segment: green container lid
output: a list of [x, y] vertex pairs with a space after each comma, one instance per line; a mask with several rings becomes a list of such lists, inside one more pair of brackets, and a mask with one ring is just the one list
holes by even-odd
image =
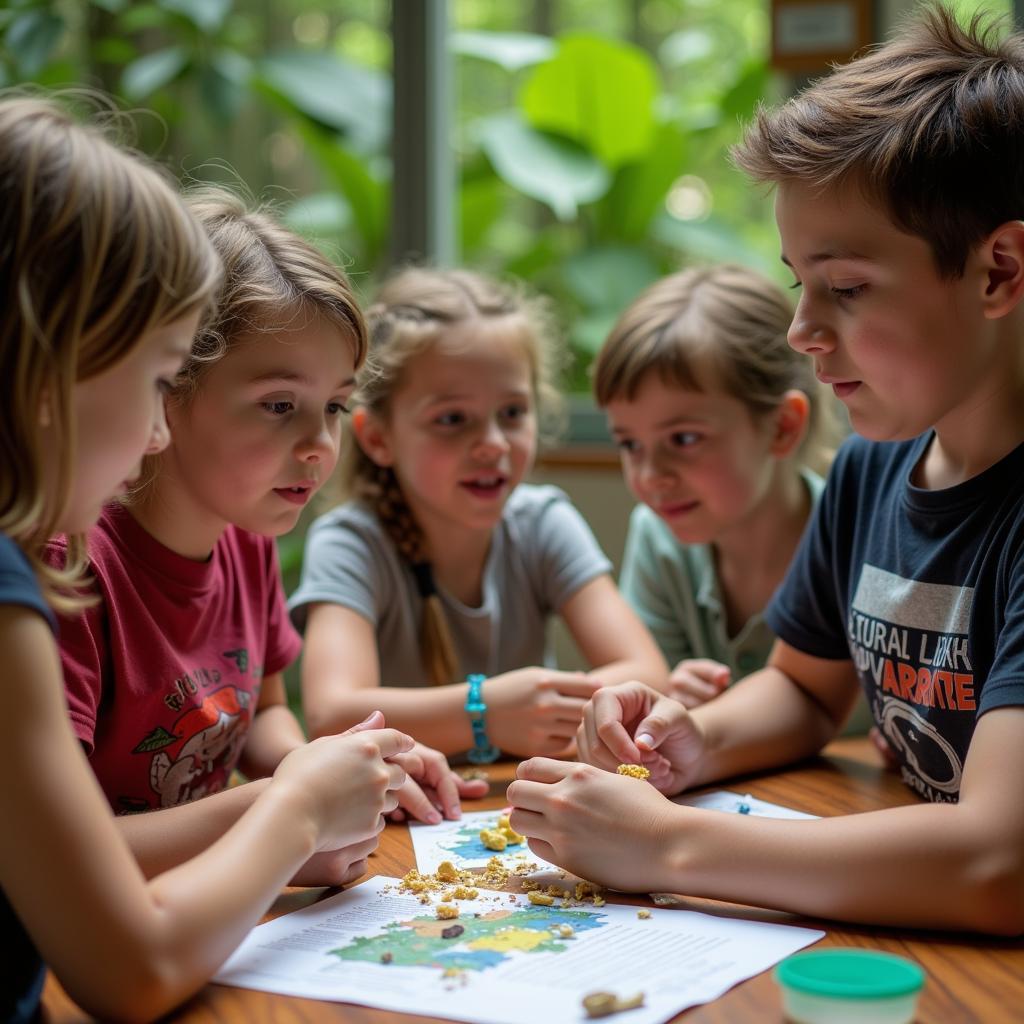
[[893, 998], [918, 992], [924, 985], [925, 973], [916, 963], [892, 954], [861, 949], [837, 948], [803, 953], [792, 956], [781, 962], [775, 969], [776, 979], [788, 988], [823, 997], [864, 1000]]

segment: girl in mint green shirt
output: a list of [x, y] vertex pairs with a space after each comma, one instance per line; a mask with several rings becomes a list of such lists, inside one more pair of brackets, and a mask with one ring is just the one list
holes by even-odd
[[690, 708], [711, 699], [733, 680], [764, 666], [774, 639], [761, 614], [787, 569], [812, 508], [822, 490], [822, 479], [808, 467], [826, 463], [821, 442], [828, 411], [810, 360], [789, 348], [786, 338], [793, 312], [782, 290], [763, 276], [742, 267], [725, 265], [682, 271], [653, 284], [624, 312], [602, 348], [595, 365], [594, 390], [620, 448], [625, 481], [641, 503], [632, 515], [621, 578], [622, 591], [654, 636], [671, 667], [670, 692]]

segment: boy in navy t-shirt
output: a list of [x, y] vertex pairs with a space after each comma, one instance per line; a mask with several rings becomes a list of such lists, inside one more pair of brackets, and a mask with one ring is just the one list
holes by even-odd
[[602, 768], [643, 760], [663, 794], [814, 754], [836, 734], [861, 686], [904, 780], [924, 800], [911, 806], [810, 822], [757, 820], [682, 807], [611, 773], [539, 759], [524, 763], [509, 792], [513, 827], [531, 837], [535, 852], [596, 881], [623, 889], [666, 890], [854, 921], [1018, 934], [1024, 931], [1024, 554], [1024, 152], [1024, 35], [998, 40], [977, 18], [967, 30], [936, 6], [887, 44], [838, 70], [774, 112], [761, 111], [735, 159], [755, 180], [777, 185], [776, 210], [784, 260], [801, 290], [789, 343], [813, 359], [817, 375], [846, 406], [856, 433], [838, 455], [820, 505], [766, 617], [778, 638], [768, 666], [693, 713], [637, 683], [600, 691], [590, 704], [578, 739], [581, 757]]

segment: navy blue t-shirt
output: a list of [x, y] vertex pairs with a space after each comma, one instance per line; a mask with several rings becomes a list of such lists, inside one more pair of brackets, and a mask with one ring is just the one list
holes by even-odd
[[[35, 947], [0, 888], [0, 948], [7, 950], [4, 956], [3, 983], [0, 987], [0, 1020], [19, 1024], [36, 1019], [46, 970]], [[56, 625], [52, 612], [43, 597], [31, 567], [20, 549], [10, 538], [0, 532], [0, 604], [24, 606], [42, 614], [55, 631]]]
[[1024, 703], [1024, 444], [972, 479], [951, 488], [929, 491], [911, 485], [910, 478], [933, 436], [930, 432], [909, 442], [877, 443], [851, 437], [838, 453], [819, 506], [804, 535], [790, 570], [765, 613], [770, 628], [789, 645], [816, 658], [853, 660], [877, 725], [899, 758], [903, 780], [929, 801], [957, 801], [963, 766], [978, 716], [994, 708]]

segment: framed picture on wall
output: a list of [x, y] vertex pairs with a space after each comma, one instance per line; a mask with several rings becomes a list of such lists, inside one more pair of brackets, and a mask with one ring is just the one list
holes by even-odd
[[872, 0], [772, 0], [772, 65], [780, 70], [796, 74], [811, 74], [825, 71], [831, 63], [847, 61], [859, 50], [873, 41]]

